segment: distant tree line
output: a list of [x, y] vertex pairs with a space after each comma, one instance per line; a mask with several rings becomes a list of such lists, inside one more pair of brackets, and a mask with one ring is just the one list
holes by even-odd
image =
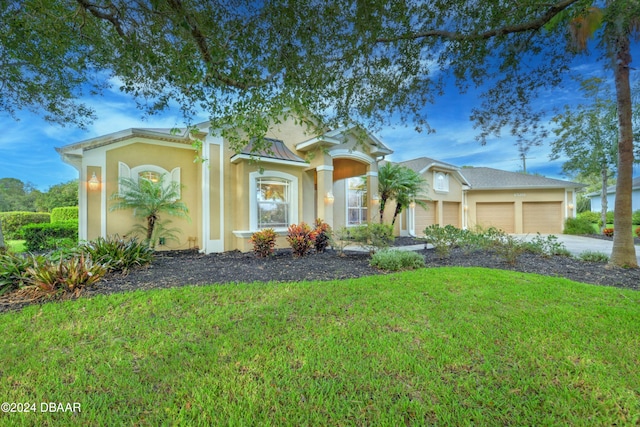
[[73, 180], [51, 186], [47, 191], [43, 192], [39, 190], [30, 182], [25, 183], [18, 179], [14, 178], [0, 178], [0, 212], [20, 211], [43, 212], [48, 212], [57, 207], [78, 206], [78, 180]]

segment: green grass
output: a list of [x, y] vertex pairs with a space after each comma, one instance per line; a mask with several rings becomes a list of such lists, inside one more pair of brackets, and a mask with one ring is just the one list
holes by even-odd
[[22, 253], [26, 251], [26, 244], [25, 246], [26, 241], [24, 240], [7, 240], [5, 242], [8, 250], [14, 253]]
[[44, 402], [80, 403], [81, 413], [0, 413], [0, 425], [126, 425], [147, 426], [170, 425], [475, 425], [637, 425], [640, 421], [640, 333], [640, 293], [528, 274], [478, 268], [438, 268], [344, 281], [210, 286], [121, 294], [25, 308], [22, 312], [0, 315], [0, 394], [5, 402]]

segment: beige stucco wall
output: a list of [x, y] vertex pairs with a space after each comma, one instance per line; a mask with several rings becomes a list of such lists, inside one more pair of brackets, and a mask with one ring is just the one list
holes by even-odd
[[[101, 231], [102, 212], [104, 211], [104, 207], [102, 203], [102, 182], [97, 190], [90, 190], [86, 182], [81, 184], [87, 186], [86, 196], [87, 218], [87, 240], [93, 240], [100, 237]], [[102, 167], [90, 166], [87, 169], [87, 176], [91, 177], [94, 172], [98, 178], [102, 176]]]
[[[167, 240], [165, 246], [157, 246], [157, 250], [180, 249], [188, 249], [194, 242], [196, 246], [200, 244], [201, 228], [201, 201], [200, 197], [201, 179], [201, 163], [194, 163], [195, 154], [191, 146], [177, 147], [172, 144], [165, 144], [155, 141], [146, 141], [138, 138], [123, 146], [108, 149], [106, 153], [106, 177], [105, 188], [107, 199], [118, 190], [118, 162], [124, 162], [131, 168], [143, 165], [153, 165], [161, 167], [169, 172], [177, 167], [181, 167], [181, 174], [180, 181], [182, 186], [181, 199], [188, 207], [190, 220], [168, 216], [167, 214], [161, 215], [161, 220], [170, 220], [169, 228], [176, 228], [181, 231], [176, 233], [177, 241]], [[107, 210], [106, 223], [107, 235], [118, 234], [122, 236], [128, 234], [135, 224], [144, 224], [143, 219], [134, 218], [132, 212], [128, 210], [112, 211]]]
[[530, 189], [526, 190], [469, 190], [466, 195], [468, 220], [468, 227], [473, 228], [477, 225], [476, 206], [477, 203], [506, 202], [514, 203], [515, 215], [515, 233], [523, 233], [523, 215], [522, 204], [528, 202], [561, 202], [561, 208], [564, 213], [565, 209], [565, 189]]

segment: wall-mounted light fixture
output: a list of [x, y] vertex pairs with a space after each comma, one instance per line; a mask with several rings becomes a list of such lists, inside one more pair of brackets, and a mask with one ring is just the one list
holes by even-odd
[[464, 205], [463, 208], [464, 211], [467, 211], [468, 210], [468, 206], [466, 205]]
[[372, 198], [372, 201], [373, 205], [379, 205], [380, 201], [380, 196], [378, 194], [374, 194]]
[[569, 205], [568, 203], [568, 208], [569, 210], [573, 210], [574, 209], [574, 205], [570, 203]]
[[92, 176], [88, 181], [88, 188], [93, 191], [98, 190], [100, 186], [100, 182], [97, 177], [94, 171], [92, 175]]
[[328, 192], [327, 192], [324, 199], [326, 204], [333, 204], [335, 200], [335, 198], [332, 192], [330, 191]]
[[411, 201], [409, 204], [409, 207], [412, 209], [414, 209], [416, 205], [415, 201]]

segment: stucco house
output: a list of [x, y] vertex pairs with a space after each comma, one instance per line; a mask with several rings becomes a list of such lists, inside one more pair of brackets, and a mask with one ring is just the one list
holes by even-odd
[[[640, 177], [635, 177], [632, 182], [632, 211], [640, 210]], [[591, 198], [591, 211], [597, 212], [601, 212], [602, 206], [602, 196], [600, 191], [589, 193], [584, 196]], [[615, 206], [616, 186], [612, 185], [607, 187], [606, 193], [607, 195], [607, 205], [609, 211], [613, 211]]]
[[[181, 199], [189, 209], [190, 220], [171, 218], [171, 227], [180, 230], [177, 241], [167, 240], [156, 249], [178, 249], [197, 248], [206, 253], [234, 250], [251, 251], [249, 239], [254, 232], [263, 228], [274, 228], [280, 236], [278, 246], [287, 246], [284, 239], [288, 225], [301, 222], [313, 223], [319, 217], [333, 227], [350, 226], [378, 220], [378, 164], [393, 151], [375, 136], [356, 127], [345, 127], [320, 133], [291, 119], [273, 126], [265, 136], [272, 149], [255, 153], [250, 143], [240, 153], [232, 150], [229, 142], [206, 122], [196, 126], [196, 132], [137, 128], [124, 130], [57, 148], [61, 158], [79, 171], [79, 238], [86, 240], [117, 234], [126, 235], [136, 222], [130, 211], [110, 211], [111, 196], [118, 191], [120, 177], [155, 179], [163, 175], [181, 186]], [[425, 227], [432, 224], [451, 224], [458, 227], [496, 226], [510, 233], [548, 232], [561, 233], [564, 218], [574, 215], [575, 193], [580, 184], [486, 168], [463, 168], [424, 157], [401, 163], [423, 175], [428, 183], [424, 196], [428, 209], [413, 205], [402, 214], [395, 227], [398, 235], [421, 235]], [[206, 162], [194, 162], [193, 137], [203, 141], [200, 155]]]
[[425, 228], [431, 224], [452, 225], [461, 228], [488, 227], [492, 226], [503, 230], [508, 233], [526, 234], [531, 233], [562, 233], [565, 218], [575, 217], [576, 194], [584, 185], [572, 182], [484, 167], [468, 167], [462, 168], [425, 157], [399, 163], [421, 174], [428, 183], [427, 199], [422, 201], [428, 206], [427, 210], [418, 205], [410, 207], [405, 213], [403, 222], [399, 227], [399, 234], [422, 235]]
[[[234, 250], [250, 251], [249, 237], [260, 228], [273, 228], [284, 237], [289, 224], [302, 222], [313, 223], [318, 217], [335, 227], [353, 225], [375, 220], [377, 209], [370, 209], [377, 201], [377, 180], [378, 162], [393, 152], [373, 135], [350, 126], [318, 134], [290, 118], [271, 128], [265, 137], [271, 142], [271, 150], [253, 154], [260, 162], [253, 162], [250, 143], [240, 154], [230, 149], [230, 144], [205, 122], [196, 126], [197, 132], [174, 132], [170, 129], [128, 129], [57, 148], [63, 160], [77, 168], [80, 177], [79, 202], [79, 238], [88, 240], [115, 234], [126, 235], [135, 223], [130, 211], [110, 211], [110, 198], [118, 189], [120, 177], [152, 179], [164, 174], [182, 186], [181, 199], [189, 209], [190, 220], [172, 219], [172, 227], [181, 230], [177, 242], [169, 240], [157, 249], [183, 249], [195, 247], [206, 253]], [[206, 162], [194, 162], [193, 137], [203, 141], [200, 155]], [[286, 245], [282, 236], [277, 244]]]

